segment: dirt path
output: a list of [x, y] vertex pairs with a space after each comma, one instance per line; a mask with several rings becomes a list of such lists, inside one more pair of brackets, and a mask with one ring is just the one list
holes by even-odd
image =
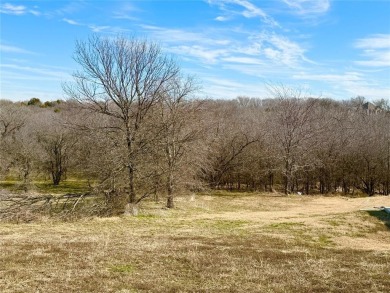
[[[378, 197], [360, 198], [330, 197], [318, 197], [302, 200], [296, 197], [291, 199], [291, 203], [286, 206], [279, 206], [280, 202], [279, 197], [273, 208], [272, 201], [271, 199], [270, 206], [272, 210], [264, 211], [253, 211], [243, 210], [224, 212], [212, 214], [202, 214], [197, 216], [200, 218], [205, 218], [233, 220], [244, 220], [268, 223], [285, 219], [295, 219], [302, 221], [304, 218], [316, 216], [320, 217], [354, 212], [365, 209], [369, 210], [379, 206], [390, 206], [390, 196], [376, 196]], [[290, 198], [283, 198], [284, 201], [288, 201]]]
[[264, 227], [278, 223], [299, 223], [303, 225], [304, 229], [315, 229], [322, 233], [327, 233], [332, 236], [332, 241], [342, 248], [350, 248], [367, 250], [390, 251], [390, 231], [385, 228], [381, 231], [371, 232], [374, 228], [376, 224], [369, 220], [365, 220], [368, 214], [364, 213], [365, 210], [375, 210], [375, 207], [390, 206], [390, 196], [380, 196], [361, 198], [331, 197], [314, 197], [308, 198], [295, 196], [288, 198], [283, 197], [267, 198], [262, 200], [267, 203], [264, 210], [253, 210], [237, 209], [237, 211], [222, 211], [217, 213], [207, 214], [199, 214], [195, 216], [197, 219], [224, 220], [228, 220], [232, 221], [239, 220], [249, 222], [251, 227], [255, 229]]

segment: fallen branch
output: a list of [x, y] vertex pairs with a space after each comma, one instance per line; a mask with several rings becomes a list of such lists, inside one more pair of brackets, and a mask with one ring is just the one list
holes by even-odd
[[[46, 195], [12, 194], [0, 194], [0, 219], [15, 219], [28, 221], [33, 218], [39, 215], [50, 214], [48, 215], [59, 214], [64, 214], [68, 215], [74, 213], [79, 205], [85, 198], [95, 196], [90, 193], [69, 193], [62, 195], [52, 195], [50, 194]], [[23, 219], [24, 216], [27, 219]]]

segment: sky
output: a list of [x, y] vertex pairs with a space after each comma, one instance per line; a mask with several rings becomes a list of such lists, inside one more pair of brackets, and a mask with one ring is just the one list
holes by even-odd
[[84, 40], [95, 33], [106, 37], [121, 36], [137, 37], [158, 43], [166, 54], [173, 55], [181, 67], [184, 74], [194, 76], [201, 86], [198, 96], [204, 98], [233, 99], [239, 96], [270, 98], [269, 85], [281, 85], [302, 90], [309, 96], [345, 100], [362, 95], [368, 100], [390, 99], [390, 0], [190, 0], [144, 0], [108, 1], [100, 0], [58, 1], [54, 0], [28, 1], [1, 0], [0, 5], [0, 99], [19, 101], [36, 97], [45, 100], [67, 99], [62, 90], [62, 83], [72, 80], [72, 73], [81, 68], [73, 59], [76, 40]]

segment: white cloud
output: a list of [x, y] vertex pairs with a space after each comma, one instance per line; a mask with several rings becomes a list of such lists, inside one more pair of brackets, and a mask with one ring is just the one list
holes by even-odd
[[203, 95], [206, 97], [224, 99], [234, 99], [241, 95], [249, 96], [254, 97], [266, 97], [268, 93], [265, 87], [259, 82], [258, 84], [252, 83], [238, 82], [237, 80], [225, 78], [221, 78], [216, 76], [204, 76], [203, 80], [204, 82], [204, 86]]
[[5, 14], [18, 15], [22, 15], [26, 13], [27, 13], [27, 9], [25, 6], [21, 5], [13, 5], [9, 3], [5, 3], [0, 6], [0, 12]]
[[390, 34], [376, 34], [365, 38], [359, 39], [355, 42], [354, 47], [362, 50], [361, 55], [365, 56], [365, 60], [361, 60], [355, 61], [355, 64], [363, 66], [372, 67], [390, 67]]
[[318, 81], [322, 81], [334, 83], [334, 82], [338, 83], [343, 82], [359, 82], [363, 80], [362, 74], [357, 72], [347, 72], [343, 74], [317, 74], [301, 73], [295, 74], [292, 76], [294, 79], [307, 80]]
[[7, 78], [11, 78], [12, 76], [19, 79], [40, 80], [45, 80], [47, 79], [52, 80], [56, 80], [61, 81], [71, 76], [66, 72], [57, 68], [39, 66], [37, 67], [27, 66], [23, 66], [15, 64], [0, 64], [1, 71], [6, 74]]
[[141, 10], [132, 4], [128, 3], [123, 4], [118, 10], [113, 12], [114, 18], [117, 19], [121, 19], [135, 21], [139, 19], [133, 15], [138, 14], [143, 11]]
[[[359, 95], [364, 96], [370, 99], [382, 99], [380, 98], [388, 99], [390, 95], [390, 85], [387, 88], [380, 84], [376, 80], [364, 75], [362, 72], [352, 72], [346, 72], [338, 74], [323, 74], [301, 73], [295, 74], [291, 77], [294, 79], [306, 81], [313, 81], [323, 83], [330, 85], [334, 92], [338, 92], [340, 96], [335, 98], [347, 98], [357, 96]], [[324, 88], [323, 84], [321, 87]]]
[[[217, 45], [221, 45], [225, 46], [231, 43], [230, 39], [222, 38], [215, 37], [216, 31], [211, 32], [210, 30], [204, 33], [200, 33], [178, 29], [174, 29], [154, 26], [146, 25], [140, 25], [140, 27], [146, 31], [152, 38], [152, 39], [161, 41], [165, 43], [178, 43], [182, 44], [185, 43], [200, 44], [210, 46]], [[213, 34], [215, 35], [209, 37], [207, 34]]]
[[18, 16], [30, 13], [36, 16], [40, 16], [41, 14], [39, 11], [31, 9], [29, 9], [25, 6], [21, 5], [14, 5], [9, 3], [5, 3], [0, 5], [0, 13], [12, 15], [18, 15]]
[[0, 52], [11, 53], [29, 54], [35, 54], [32, 52], [18, 47], [12, 46], [1, 44], [0, 45]]
[[23, 60], [23, 62], [13, 63], [0, 64], [0, 74], [2, 87], [1, 92], [1, 98], [13, 100], [27, 100], [34, 96], [44, 100], [51, 100], [60, 98], [63, 96], [61, 86], [62, 82], [66, 81], [71, 79], [71, 70], [73, 69], [55, 66], [47, 66], [39, 64], [29, 64], [27, 60]]
[[169, 49], [170, 52], [180, 55], [195, 57], [196, 58], [207, 64], [212, 64], [216, 63], [219, 59], [219, 58], [228, 54], [228, 51], [223, 49], [212, 49], [197, 45], [192, 46], [188, 46], [182, 45], [184, 46], [174, 46], [170, 48]]
[[88, 28], [91, 29], [92, 32], [99, 33], [105, 32], [107, 33], [111, 33], [115, 34], [128, 32], [130, 30], [121, 27], [111, 26], [90, 25], [89, 26], [88, 24]]
[[368, 57], [371, 57], [371, 60], [354, 61], [356, 62], [354, 63], [361, 66], [372, 67], [390, 67], [390, 52], [385, 52], [381, 53], [375, 52], [377, 53], [366, 53], [367, 58]]
[[94, 32], [101, 32], [110, 28], [110, 26], [101, 26], [93, 25], [89, 25], [89, 28]]
[[[302, 63], [314, 63], [306, 58], [305, 54], [306, 50], [299, 44], [282, 35], [267, 32], [259, 33], [244, 31], [238, 31], [233, 34], [229, 31], [224, 30], [208, 29], [198, 33], [179, 29], [166, 28], [144, 25], [140, 25], [152, 39], [160, 41], [163, 43], [166, 50], [180, 56], [186, 61], [199, 62], [203, 65], [218, 64], [219, 66], [243, 73], [249, 75], [257, 76], [264, 74], [264, 70], [261, 70], [258, 65], [262, 65], [265, 68], [274, 72], [276, 67], [280, 71], [285, 72], [287, 68], [300, 68]], [[225, 37], [230, 34], [229, 38]]]
[[63, 18], [62, 20], [67, 23], [71, 25], [82, 25], [76, 21], [72, 20], [73, 19]]
[[225, 16], [219, 16], [214, 19], [221, 22], [229, 20], [229, 17]]
[[355, 44], [356, 49], [357, 48], [364, 49], [390, 49], [390, 34], [376, 34], [369, 37], [361, 39], [358, 39]]
[[281, 0], [285, 3], [292, 9], [297, 13], [301, 15], [306, 15], [321, 14], [325, 13], [329, 10], [330, 6], [330, 0]]
[[245, 57], [234, 56], [230, 57], [222, 58], [223, 61], [228, 62], [241, 64], [256, 65], [264, 65], [264, 61], [261, 60], [257, 58]]
[[40, 16], [41, 14], [42, 13], [36, 10], [29, 10], [29, 14], [30, 13], [36, 16]]
[[[279, 24], [270, 16], [260, 8], [254, 4], [250, 1], [246, 0], [208, 0], [208, 3], [218, 5], [221, 10], [225, 13], [229, 15], [240, 15], [246, 18], [253, 18], [258, 17], [265, 23], [270, 25], [279, 27]], [[224, 21], [230, 18], [226, 16], [219, 16], [215, 19], [219, 21]], [[239, 11], [233, 6], [238, 6], [245, 9]]]
[[263, 33], [258, 36], [258, 42], [260, 49], [260, 53], [270, 60], [276, 63], [282, 63], [287, 66], [291, 67], [295, 67], [299, 65], [299, 63], [303, 61], [313, 63], [305, 57], [305, 49], [300, 46], [299, 44], [288, 39], [287, 37], [273, 33]]
[[245, 8], [245, 9], [242, 13], [243, 16], [249, 18], [256, 17], [260, 17], [267, 21], [269, 20], [269, 16], [261, 9], [259, 8], [249, 1], [243, 0], [231, 0], [232, 3], [239, 5]]

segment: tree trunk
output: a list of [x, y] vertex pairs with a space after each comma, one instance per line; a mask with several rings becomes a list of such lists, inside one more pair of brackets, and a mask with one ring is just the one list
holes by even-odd
[[129, 123], [127, 120], [125, 124], [127, 135], [126, 139], [127, 145], [127, 159], [128, 177], [129, 197], [128, 202], [131, 204], [135, 204], [137, 200], [135, 191], [134, 182], [134, 173], [135, 171], [133, 159], [133, 141], [134, 137], [131, 133], [130, 126], [128, 125]]
[[170, 170], [168, 175], [167, 190], [168, 193], [167, 198], [167, 208], [174, 208], [174, 198], [173, 191], [174, 193], [174, 188], [173, 184], [174, 180], [172, 172], [172, 170]]
[[136, 195], [134, 187], [134, 170], [132, 166], [130, 166], [128, 167], [129, 175], [128, 173], [129, 195], [129, 203], [134, 204], [136, 203]]
[[61, 174], [62, 176], [61, 172], [53, 172], [52, 175], [52, 181], [54, 186], [58, 186], [61, 180]]
[[269, 172], [268, 178], [269, 184], [269, 192], [273, 192], [274, 179], [274, 175], [273, 172]]
[[167, 208], [174, 208], [174, 204], [173, 195], [171, 194], [172, 195], [168, 195], [167, 200]]

